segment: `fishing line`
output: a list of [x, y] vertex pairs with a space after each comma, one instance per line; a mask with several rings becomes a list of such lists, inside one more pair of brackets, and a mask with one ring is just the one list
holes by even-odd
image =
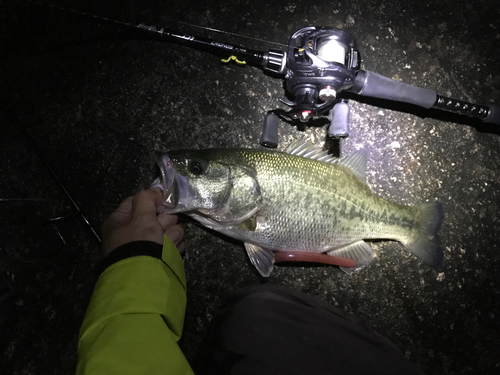
[[20, 120], [17, 114], [11, 109], [6, 111], [6, 118], [11, 121], [7, 121], [15, 130], [19, 131], [29, 145], [33, 150], [38, 157], [43, 163], [49, 172], [57, 183], [72, 205], [76, 211], [75, 215], [79, 215], [85, 224], [90, 230], [99, 243], [101, 243], [101, 239], [97, 232], [94, 228], [64, 185], [48, 161], [44, 156], [39, 148], [27, 131], [23, 127], [23, 125]]

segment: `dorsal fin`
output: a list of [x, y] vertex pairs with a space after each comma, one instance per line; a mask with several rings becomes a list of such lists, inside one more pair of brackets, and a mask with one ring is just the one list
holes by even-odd
[[366, 182], [367, 153], [367, 150], [362, 149], [338, 161], [338, 164], [343, 166], [349, 169], [359, 177], [362, 181]]
[[293, 142], [283, 151], [292, 155], [300, 156], [316, 160], [327, 162], [335, 163], [338, 159], [334, 157], [320, 147], [312, 143], [309, 139], [305, 137]]
[[303, 138], [291, 143], [285, 150], [285, 152], [294, 155], [334, 164], [342, 165], [350, 170], [358, 176], [362, 181], [366, 182], [367, 151], [363, 150], [360, 150], [344, 158], [340, 159], [334, 157], [318, 146], [314, 144], [307, 138]]

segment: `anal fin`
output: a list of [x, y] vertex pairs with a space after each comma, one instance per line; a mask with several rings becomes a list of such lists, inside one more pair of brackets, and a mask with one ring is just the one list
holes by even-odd
[[364, 241], [360, 240], [347, 245], [337, 249], [327, 252], [328, 255], [344, 258], [350, 259], [357, 263], [355, 267], [340, 267], [343, 271], [349, 274], [353, 272], [361, 269], [368, 265], [372, 261], [374, 257], [372, 248]]

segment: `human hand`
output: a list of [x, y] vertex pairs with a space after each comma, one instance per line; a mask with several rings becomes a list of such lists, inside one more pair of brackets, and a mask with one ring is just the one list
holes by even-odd
[[163, 245], [163, 234], [167, 235], [182, 253], [183, 247], [183, 240], [184, 232], [182, 227], [177, 224], [178, 219], [177, 215], [169, 215], [164, 213], [156, 214], [156, 206], [161, 204], [163, 195], [159, 188], [153, 188], [140, 191], [133, 196], [126, 198], [102, 225], [102, 248], [105, 256], [120, 246], [133, 241], [152, 241]]

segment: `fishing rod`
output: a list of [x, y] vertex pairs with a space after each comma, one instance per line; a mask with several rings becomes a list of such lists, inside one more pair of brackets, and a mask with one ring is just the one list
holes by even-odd
[[280, 102], [288, 106], [289, 110], [277, 109], [269, 111], [265, 117], [263, 131], [259, 142], [264, 146], [274, 148], [279, 144], [278, 129], [280, 121], [308, 123], [311, 119], [326, 118], [330, 123], [327, 131], [330, 138], [345, 139], [349, 134], [350, 107], [347, 99], [337, 96], [342, 92], [350, 93], [361, 97], [368, 97], [409, 104], [429, 110], [434, 109], [445, 111], [478, 119], [485, 123], [500, 125], [500, 107], [494, 104], [476, 104], [443, 96], [430, 89], [421, 88], [397, 81], [374, 72], [361, 69], [361, 56], [355, 37], [339, 28], [310, 26], [299, 29], [290, 38], [286, 50], [270, 49], [266, 52], [175, 31], [168, 28], [134, 22], [121, 21], [55, 5], [46, 4], [40, 1], [30, 1], [31, 3], [46, 6], [99, 22], [139, 31], [158, 37], [162, 40], [199, 49], [223, 57], [224, 62], [233, 61], [238, 64], [247, 64], [261, 68], [265, 73], [285, 80], [285, 88], [292, 99], [280, 98]]
[[[5, 112], [5, 117], [9, 125], [18, 132], [38, 157], [45, 166], [50, 174], [58, 185], [73, 207], [75, 211], [75, 213], [51, 219], [48, 221], [54, 223], [67, 217], [75, 216], [79, 216], [83, 222], [88, 228], [99, 244], [101, 244], [101, 239], [97, 231], [80, 208], [58, 176], [48, 161], [44, 156], [37, 144], [25, 129], [18, 114], [12, 109], [7, 109]], [[56, 230], [63, 243], [66, 244], [66, 242], [59, 231], [56, 225]], [[1, 201], [5, 201], [3, 198]]]

